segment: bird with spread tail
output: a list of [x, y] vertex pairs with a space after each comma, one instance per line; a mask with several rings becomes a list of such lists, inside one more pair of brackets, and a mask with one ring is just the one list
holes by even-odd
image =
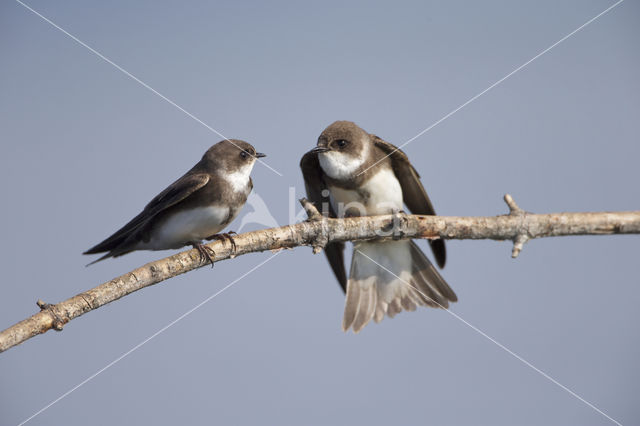
[[[317, 146], [302, 157], [300, 165], [309, 199], [321, 211], [324, 204], [330, 211], [322, 213], [333, 217], [366, 216], [396, 213], [403, 210], [404, 203], [413, 214], [435, 215], [435, 211], [416, 171], [405, 154], [395, 146], [364, 130], [351, 121], [337, 121], [326, 128], [318, 138]], [[351, 327], [356, 334], [370, 321], [380, 322], [387, 315], [391, 317], [403, 310], [412, 311], [419, 305], [448, 309], [449, 303], [457, 301], [457, 296], [413, 240], [383, 240], [379, 241], [363, 241], [354, 243], [350, 272], [347, 279], [344, 261], [344, 242], [331, 242], [325, 248], [325, 254], [336, 277], [346, 296], [342, 327], [345, 332]], [[439, 239], [429, 241], [438, 266], [444, 267], [446, 256], [444, 240]]]
[[107, 258], [120, 256], [135, 250], [154, 250], [177, 249], [189, 244], [198, 249], [203, 261], [208, 260], [213, 264], [212, 251], [202, 244], [203, 240], [230, 238], [233, 246], [233, 241], [228, 234], [219, 234], [237, 215], [245, 203], [253, 185], [250, 174], [257, 159], [265, 156], [248, 143], [240, 140], [228, 139], [211, 146], [196, 165], [149, 202], [142, 212], [105, 240], [83, 253], [86, 254], [107, 253], [90, 264], [92, 264]]

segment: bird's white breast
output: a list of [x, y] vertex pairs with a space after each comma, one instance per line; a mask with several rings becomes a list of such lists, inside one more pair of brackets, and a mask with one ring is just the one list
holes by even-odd
[[346, 189], [335, 186], [329, 186], [331, 203], [334, 209], [338, 213], [353, 209], [358, 209], [365, 215], [373, 215], [386, 214], [401, 210], [403, 206], [403, 198], [401, 186], [393, 171], [389, 168], [382, 168], [375, 174], [362, 184], [359, 190]]
[[146, 243], [142, 242], [137, 249], [143, 249], [160, 250], [174, 248], [179, 248], [190, 242], [198, 242], [221, 231], [227, 225], [229, 218], [229, 207], [223, 206], [210, 206], [206, 207], [201, 207], [176, 213], [167, 219], [165, 222], [155, 229], [151, 237], [150, 241]]

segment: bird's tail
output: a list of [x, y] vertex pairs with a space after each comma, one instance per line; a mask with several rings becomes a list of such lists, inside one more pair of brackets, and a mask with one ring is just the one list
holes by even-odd
[[[118, 257], [128, 253], [132, 251], [131, 249], [114, 249], [105, 254], [99, 258], [91, 262], [84, 266], [86, 267], [90, 266], [105, 259], [113, 257]], [[93, 254], [91, 253], [86, 253], [86, 252], [82, 254]]]
[[351, 327], [357, 334], [372, 318], [376, 322], [380, 322], [386, 314], [391, 317], [403, 310], [412, 311], [419, 305], [441, 308], [448, 308], [450, 302], [457, 302], [457, 296], [414, 242], [409, 239], [400, 241], [362, 242], [354, 244], [350, 275], [347, 285], [345, 308], [342, 327], [345, 332]]
[[[108, 258], [113, 257], [112, 253], [110, 252], [93, 261], [85, 265], [85, 267], [87, 267], [99, 262]], [[88, 253], [84, 253], [82, 254], [86, 254]]]

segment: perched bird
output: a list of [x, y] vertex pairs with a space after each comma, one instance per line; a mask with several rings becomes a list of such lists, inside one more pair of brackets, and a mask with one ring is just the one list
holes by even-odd
[[[413, 214], [434, 215], [436, 214], [416, 171], [405, 154], [393, 145], [365, 131], [351, 121], [337, 121], [326, 128], [318, 139], [316, 147], [304, 155], [300, 163], [309, 200], [321, 211], [322, 205], [329, 205], [329, 212], [322, 212], [332, 217], [381, 215], [401, 212], [404, 203]], [[342, 327], [345, 332], [351, 327], [357, 333], [372, 319], [379, 323], [386, 313], [390, 318], [402, 310], [414, 311], [417, 305], [447, 308], [449, 303], [457, 300], [456, 295], [412, 239], [391, 241], [359, 242], [354, 244], [350, 273], [347, 280], [344, 262], [344, 243], [333, 242], [326, 246], [325, 253], [336, 277], [346, 294], [345, 308]], [[444, 267], [446, 256], [444, 240], [429, 241], [439, 267]]]
[[208, 259], [213, 264], [210, 250], [201, 243], [203, 239], [209, 240], [222, 237], [217, 234], [226, 227], [237, 215], [245, 203], [253, 185], [250, 174], [257, 158], [265, 157], [265, 154], [259, 153], [247, 142], [231, 139], [221, 141], [208, 149], [201, 159], [193, 168], [150, 201], [141, 213], [107, 239], [88, 250], [84, 254], [107, 253], [91, 264], [107, 258], [120, 256], [135, 250], [153, 250], [176, 249], [189, 244], [198, 249], [203, 259]]

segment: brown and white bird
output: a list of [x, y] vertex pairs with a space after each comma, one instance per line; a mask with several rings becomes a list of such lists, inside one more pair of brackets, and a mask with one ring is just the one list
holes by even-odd
[[[413, 214], [434, 215], [436, 214], [416, 171], [405, 154], [393, 145], [365, 131], [351, 121], [337, 121], [326, 128], [319, 137], [316, 148], [304, 155], [300, 163], [309, 199], [321, 210], [323, 203], [330, 206], [329, 215], [333, 217], [382, 215], [402, 211], [404, 203]], [[392, 241], [358, 242], [354, 244], [350, 273], [347, 280], [344, 262], [344, 243], [331, 243], [326, 246], [325, 253], [336, 277], [346, 294], [345, 308], [342, 327], [345, 332], [351, 327], [357, 333], [372, 319], [379, 323], [385, 315], [391, 317], [403, 310], [413, 311], [419, 305], [446, 308], [458, 298], [413, 240]], [[439, 267], [444, 267], [446, 256], [444, 240], [429, 241]]]
[[256, 152], [253, 146], [244, 141], [231, 139], [222, 141], [209, 148], [198, 163], [190, 170], [149, 202], [141, 213], [107, 239], [88, 250], [83, 254], [93, 254], [106, 252], [106, 254], [92, 263], [111, 257], [117, 257], [135, 250], [156, 250], [175, 249], [188, 245], [192, 245], [199, 250], [201, 255], [213, 262], [207, 248], [201, 244], [203, 240], [218, 238], [218, 233], [226, 227], [237, 215], [245, 203], [253, 185], [250, 174], [257, 158], [264, 157], [264, 154]]

